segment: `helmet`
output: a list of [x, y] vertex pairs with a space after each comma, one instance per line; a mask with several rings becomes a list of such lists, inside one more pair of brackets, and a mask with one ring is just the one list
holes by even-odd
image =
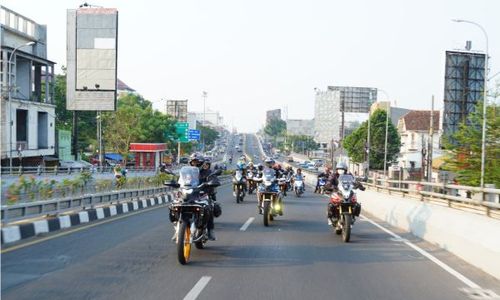
[[245, 164], [244, 163], [240, 161], [240, 162], [237, 163], [237, 169], [241, 170], [245, 168]]
[[260, 172], [261, 171], [265, 168], [264, 167], [263, 165], [259, 163], [258, 165], [257, 163], [257, 168]]
[[254, 167], [253, 162], [250, 161], [248, 164], [248, 167], [253, 168]]
[[297, 171], [297, 173], [301, 173], [302, 169], [300, 168], [298, 168]]
[[201, 165], [206, 166], [208, 166], [209, 169], [211, 165], [211, 159], [209, 158], [205, 158], [203, 164]]
[[197, 167], [201, 167], [204, 161], [204, 157], [199, 153], [196, 152], [192, 154], [191, 155], [189, 158], [189, 165]]
[[343, 174], [347, 173], [348, 168], [346, 163], [344, 162], [339, 162], [336, 167], [336, 170], [343, 170], [342, 174], [343, 172]]
[[241, 155], [239, 159], [246, 162], [246, 156], [242, 155], [242, 157]]
[[275, 162], [272, 158], [269, 157], [265, 159], [264, 163], [266, 167], [271, 168], [274, 166]]

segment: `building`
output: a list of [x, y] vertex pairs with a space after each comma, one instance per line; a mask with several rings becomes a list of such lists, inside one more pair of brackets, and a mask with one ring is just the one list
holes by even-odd
[[459, 124], [466, 121], [469, 114], [475, 110], [477, 102], [483, 100], [483, 96], [485, 72], [485, 54], [470, 51], [470, 43], [468, 43], [467, 50], [461, 51], [446, 51], [445, 81], [444, 92], [443, 132], [445, 136], [450, 136], [458, 130]]
[[272, 110], [266, 111], [266, 125], [268, 125], [271, 120], [274, 119], [281, 119], [281, 109], [276, 109]]
[[411, 111], [412, 110], [408, 109], [396, 107], [391, 106], [389, 101], [380, 101], [372, 104], [370, 110], [370, 115], [374, 113], [377, 109], [380, 109], [385, 111], [390, 110], [390, 119], [393, 125], [397, 127], [400, 119], [402, 117]]
[[287, 121], [286, 119], [287, 130], [287, 134], [290, 135], [302, 135], [314, 137], [314, 119], [310, 120], [296, 119], [288, 119]]
[[194, 113], [196, 117], [196, 121], [203, 125], [205, 125], [211, 127], [222, 127], [223, 125], [223, 118], [221, 114], [217, 111], [213, 111], [209, 109], [208, 109], [204, 112], [192, 112]]
[[2, 146], [1, 153], [2, 165], [9, 165], [11, 157], [13, 165], [39, 165], [45, 156], [55, 155], [55, 114], [54, 91], [54, 62], [47, 59], [47, 27], [5, 7], [0, 6], [0, 38], [1, 50], [0, 54], [1, 110], [1, 142]]
[[329, 86], [326, 91], [316, 89], [314, 127], [314, 138], [323, 148], [327, 148], [332, 141], [340, 141], [346, 134], [346, 129], [352, 130], [355, 124], [359, 124], [367, 119], [370, 107], [377, 99], [377, 88], [359, 87], [333, 86]]
[[[411, 170], [422, 168], [423, 157], [422, 148], [427, 152], [430, 141], [430, 133], [431, 111], [427, 110], [412, 110], [400, 118], [397, 126], [398, 132], [401, 138], [401, 145], [399, 159], [398, 159], [400, 167]], [[439, 111], [433, 111], [433, 157], [439, 156], [440, 142], [442, 131]]]
[[125, 96], [129, 94], [138, 95], [138, 93], [137, 91], [126, 84], [121, 80], [119, 79], [117, 79], [117, 94], [118, 98]]

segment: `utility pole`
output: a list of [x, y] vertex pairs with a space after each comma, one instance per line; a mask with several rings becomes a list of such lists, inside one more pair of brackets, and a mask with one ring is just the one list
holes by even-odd
[[78, 160], [78, 134], [77, 123], [78, 125], [77, 116], [77, 112], [75, 109], [73, 112], [72, 137], [73, 151], [74, 159], [77, 160]]
[[102, 116], [101, 111], [98, 111], [97, 114], [97, 130], [99, 154], [98, 161], [99, 159], [99, 165], [100, 167], [104, 164], [102, 164], [104, 155], [103, 153], [102, 140]]
[[[207, 92], [205, 91], [202, 92], [203, 102], [203, 126], [207, 126], [205, 124], [206, 104]], [[205, 143], [204, 134], [201, 132], [200, 132], [202, 136], [201, 139], [202, 137], [203, 152], [205, 152]]]
[[428, 157], [427, 162], [427, 169], [428, 179], [427, 177], [428, 182], [432, 182], [432, 166], [433, 146], [433, 140], [434, 128], [433, 124], [434, 124], [433, 120], [434, 108], [434, 94], [432, 97], [431, 113], [430, 117], [430, 121], [429, 136], [430, 134], [427, 156]]

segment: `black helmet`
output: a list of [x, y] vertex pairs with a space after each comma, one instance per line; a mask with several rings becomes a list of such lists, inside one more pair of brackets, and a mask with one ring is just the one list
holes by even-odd
[[265, 168], [264, 167], [263, 165], [259, 163], [258, 165], [257, 163], [257, 168], [260, 172], [261, 171]]
[[272, 158], [268, 157], [269, 158], [266, 158], [264, 162], [265, 166], [269, 168], [273, 168], [273, 167], [275, 163], [275, 162]]
[[199, 153], [196, 152], [192, 154], [191, 155], [189, 158], [189, 164], [190, 166], [201, 167], [201, 166], [204, 162], [204, 157]]

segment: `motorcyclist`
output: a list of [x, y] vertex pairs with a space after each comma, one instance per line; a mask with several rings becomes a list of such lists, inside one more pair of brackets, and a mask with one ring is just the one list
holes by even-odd
[[[325, 189], [329, 190], [330, 191], [336, 191], [338, 188], [339, 180], [339, 176], [348, 174], [352, 175], [348, 170], [347, 164], [344, 162], [339, 162], [336, 167], [336, 173], [329, 177], [327, 184], [325, 185]], [[355, 180], [354, 184], [356, 188], [358, 188], [363, 191], [365, 190], [364, 186], [359, 182]], [[328, 216], [329, 206], [327, 206], [327, 211], [328, 225], [332, 225], [332, 221]]]
[[[243, 155], [242, 157], [244, 158], [239, 160], [236, 166], [236, 170], [232, 173], [233, 177], [239, 169], [240, 173], [241, 171], [242, 177], [246, 179], [246, 171], [247, 167], [245, 162], [243, 161], [246, 160]], [[236, 185], [233, 185], [233, 196], [236, 196]], [[246, 184], [243, 185], [243, 189], [246, 193]]]
[[318, 193], [319, 191], [319, 186], [321, 177], [322, 178], [327, 180], [332, 174], [330, 169], [331, 168], [327, 167], [324, 172], [320, 173], [317, 177], [317, 182], [316, 187], [314, 193]]
[[[200, 172], [199, 176], [200, 178], [200, 183], [206, 182], [210, 174], [212, 173], [210, 169], [210, 160], [206, 164], [204, 158], [201, 154], [197, 153], [193, 153], [189, 159], [189, 165], [195, 167], [199, 168]], [[210, 204], [207, 210], [207, 214], [208, 220], [207, 219], [208, 239], [211, 240], [216, 240], [214, 232], [214, 222], [213, 207], [211, 201], [211, 197], [209, 197], [209, 202]], [[208, 193], [210, 191], [205, 191]]]
[[[296, 180], [304, 181], [304, 177], [305, 177], [302, 172], [302, 169], [300, 168], [298, 168], [296, 172], [293, 176], [293, 180], [295, 181]], [[305, 184], [303, 184], [302, 187], [303, 191], [305, 191]]]
[[[262, 172], [260, 172], [260, 175], [262, 178], [264, 169], [270, 169], [275, 171], [275, 175], [273, 185], [275, 185], [277, 184], [280, 173], [275, 165], [276, 165], [274, 159], [267, 157], [264, 161], [264, 166], [262, 166]], [[262, 202], [262, 198], [260, 194], [261, 193], [257, 193], [258, 201], [258, 213], [261, 214], [263, 213], [261, 209]]]

